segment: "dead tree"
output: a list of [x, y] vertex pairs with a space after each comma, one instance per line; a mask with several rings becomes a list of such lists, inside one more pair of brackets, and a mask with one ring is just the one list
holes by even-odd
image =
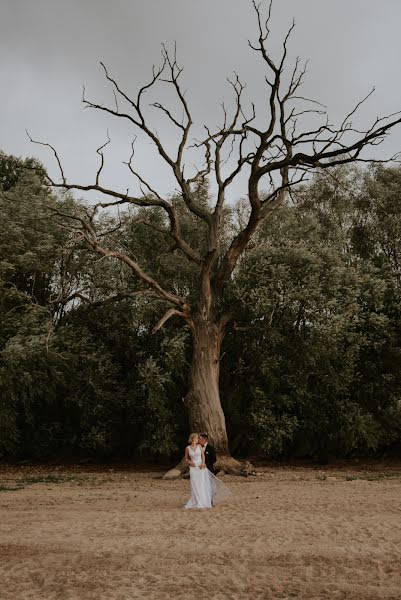
[[[352, 117], [371, 92], [353, 108], [337, 127], [330, 123], [324, 106], [298, 94], [306, 72], [298, 57], [292, 69], [286, 70], [287, 46], [294, 24], [290, 28], [283, 42], [280, 60], [274, 60], [268, 48], [271, 16], [271, 2], [264, 19], [260, 6], [253, 1], [259, 37], [250, 47], [261, 59], [267, 88], [268, 117], [262, 125], [257, 124], [255, 104], [244, 107], [244, 86], [236, 74], [229, 82], [235, 99], [231, 111], [223, 105], [222, 125], [215, 130], [205, 127], [204, 139], [195, 141], [191, 138], [193, 129], [193, 117], [181, 84], [182, 68], [178, 65], [175, 48], [171, 53], [163, 45], [161, 66], [153, 71], [150, 81], [139, 89], [136, 97], [129, 96], [101, 62], [106, 78], [113, 88], [114, 105], [105, 106], [89, 100], [83, 92], [84, 105], [125, 120], [128, 125], [146, 136], [173, 173], [185, 209], [204, 222], [206, 234], [205, 252], [199, 253], [184, 236], [179, 216], [174, 205], [134, 168], [134, 147], [126, 165], [139, 183], [142, 193], [139, 197], [109, 189], [100, 183], [104, 162], [103, 146], [98, 149], [100, 164], [93, 183], [86, 185], [69, 182], [64, 173], [61, 161], [55, 149], [45, 143], [54, 153], [62, 177], [58, 182], [48, 176], [49, 185], [66, 190], [94, 190], [108, 199], [95, 204], [86, 218], [64, 214], [62, 218], [69, 218], [88, 247], [100, 255], [117, 259], [128, 266], [142, 283], [143, 291], [165, 301], [166, 311], [154, 328], [155, 333], [172, 317], [179, 317], [192, 333], [193, 352], [188, 391], [185, 401], [191, 431], [206, 430], [217, 449], [220, 468], [240, 472], [243, 466], [230, 456], [224, 416], [219, 397], [219, 372], [221, 348], [227, 325], [233, 317], [231, 312], [221, 308], [225, 286], [232, 276], [238, 260], [257, 229], [282, 202], [284, 197], [311, 172], [350, 162], [367, 161], [361, 154], [365, 148], [379, 144], [393, 127], [401, 121], [398, 113], [377, 119], [368, 129], [361, 131], [352, 126]], [[96, 232], [96, 216], [99, 209], [128, 204], [148, 208], [158, 207], [165, 212], [169, 225], [164, 233], [172, 238], [174, 246], [198, 273], [198, 296], [195, 304], [164, 287], [127, 253], [108, 247]], [[245, 225], [233, 238], [227, 250], [222, 253], [220, 235], [227, 190], [243, 170], [247, 170], [247, 199], [249, 203], [249, 217]], [[152, 106], [160, 111], [179, 133], [177, 147], [173, 155], [153, 129], [145, 113], [144, 94], [156, 86], [160, 81], [172, 87], [178, 106], [171, 108], [156, 101]], [[207, 207], [197, 202], [195, 189], [204, 179], [213, 180], [216, 191], [214, 205]], [[189, 172], [184, 159], [192, 146], [202, 151], [202, 163], [195, 171]], [[302, 130], [302, 122], [309, 117], [319, 120], [318, 125]], [[180, 464], [173, 474], [178, 474], [186, 468]], [[183, 114], [182, 120], [176, 116], [179, 108]]]

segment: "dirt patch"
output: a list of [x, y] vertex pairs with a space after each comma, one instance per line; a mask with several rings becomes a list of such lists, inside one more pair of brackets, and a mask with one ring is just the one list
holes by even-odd
[[154, 472], [64, 467], [1, 467], [0, 473], [0, 600], [170, 600], [186, 600], [198, 594], [209, 600], [246, 600], [295, 598], [320, 600], [337, 598], [346, 600], [401, 599], [401, 465], [376, 463], [325, 468], [298, 466], [264, 466], [257, 477], [246, 478], [224, 477], [234, 496], [213, 510], [187, 511], [182, 508], [189, 494], [189, 482], [159, 480]]

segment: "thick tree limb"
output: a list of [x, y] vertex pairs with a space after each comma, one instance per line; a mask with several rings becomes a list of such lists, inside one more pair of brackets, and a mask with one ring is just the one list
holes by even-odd
[[175, 310], [177, 309], [169, 309], [163, 316], [155, 326], [152, 330], [153, 334], [160, 330], [163, 326], [171, 317], [175, 316], [179, 316], [187, 321], [188, 321], [188, 316], [186, 312]]

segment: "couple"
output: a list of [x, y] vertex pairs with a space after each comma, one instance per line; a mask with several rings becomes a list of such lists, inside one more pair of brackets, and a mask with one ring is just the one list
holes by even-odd
[[214, 448], [208, 444], [208, 437], [206, 433], [198, 434], [193, 432], [189, 437], [189, 444], [185, 450], [185, 462], [189, 465], [191, 488], [191, 496], [184, 508], [211, 508], [219, 502], [231, 494], [227, 487], [215, 476], [214, 465], [216, 461], [216, 452]]

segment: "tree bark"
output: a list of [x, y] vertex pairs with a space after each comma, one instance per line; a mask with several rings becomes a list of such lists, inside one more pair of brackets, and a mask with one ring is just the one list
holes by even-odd
[[189, 417], [189, 424], [191, 432], [206, 432], [209, 437], [209, 442], [215, 447], [218, 454], [229, 454], [228, 441], [224, 414], [221, 406], [219, 390], [220, 358], [221, 347], [224, 336], [224, 330], [216, 323], [205, 320], [201, 317], [196, 317], [193, 321], [193, 344], [192, 361], [189, 379], [189, 390], [185, 398], [185, 402]]

